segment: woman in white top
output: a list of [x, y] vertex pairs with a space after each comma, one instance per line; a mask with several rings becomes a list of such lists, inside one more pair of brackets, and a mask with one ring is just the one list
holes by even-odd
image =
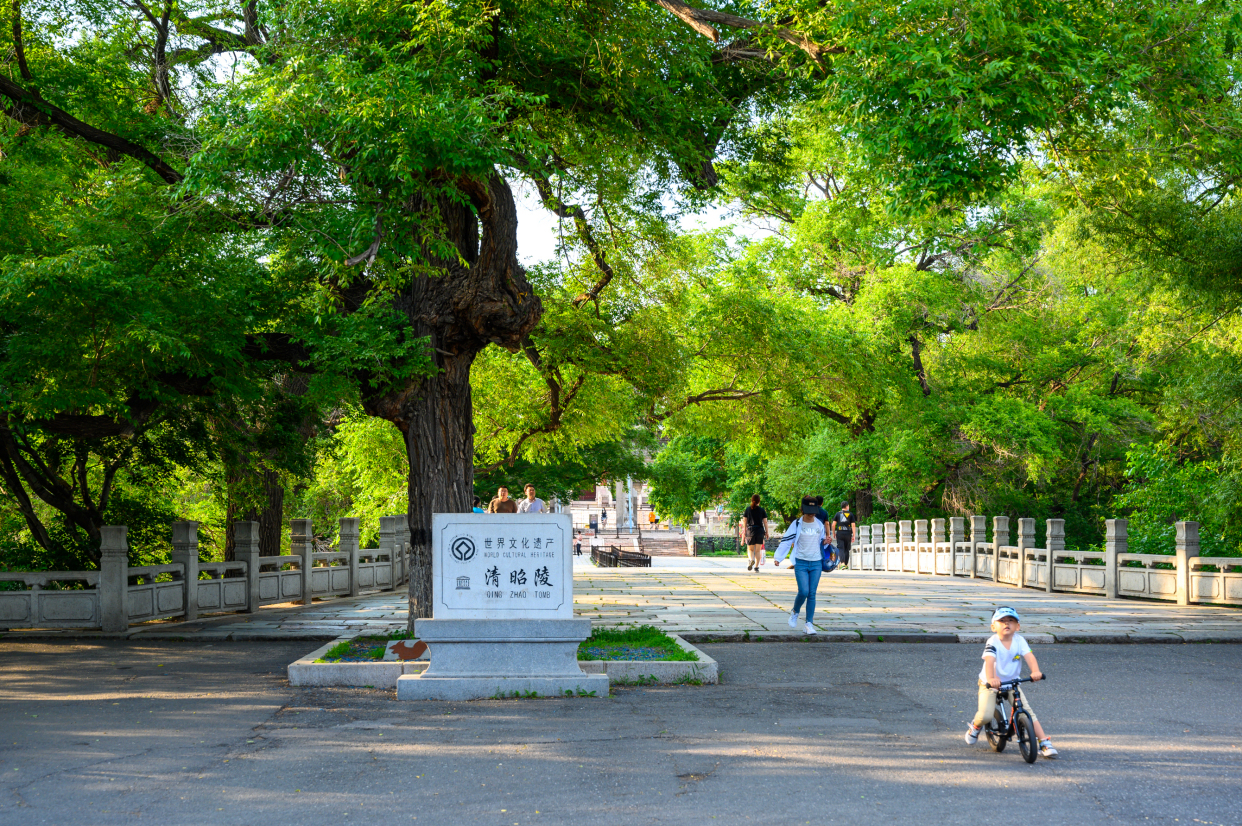
[[793, 534], [791, 551], [794, 561], [794, 570], [798, 591], [789, 622], [790, 627], [796, 629], [800, 610], [806, 604], [805, 634], [816, 635], [813, 620], [816, 603], [816, 594], [822, 571], [823, 552], [821, 546], [826, 539], [825, 526], [815, 517], [819, 509], [812, 497], [806, 496], [801, 501], [802, 517], [787, 530], [783, 541]]

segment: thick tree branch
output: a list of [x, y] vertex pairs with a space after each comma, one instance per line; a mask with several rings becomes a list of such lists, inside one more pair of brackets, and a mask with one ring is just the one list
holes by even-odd
[[716, 25], [736, 29], [772, 29], [777, 37], [798, 48], [818, 63], [827, 55], [845, 53], [845, 47], [826, 47], [816, 43], [803, 33], [731, 14], [713, 10], [693, 8], [677, 0], [655, 0], [658, 4], [688, 25], [692, 29], [715, 43], [719, 42], [720, 38]]
[[927, 398], [931, 393], [927, 379], [926, 372], [921, 356], [921, 343], [915, 334], [911, 334], [907, 339], [911, 346], [912, 358], [914, 370], [919, 382], [923, 395]]
[[17, 448], [8, 429], [0, 429], [0, 475], [3, 479], [5, 488], [14, 498], [22, 515], [36, 542], [47, 551], [54, 553], [63, 551], [60, 545], [53, 540], [39, 517], [15, 467], [11, 458], [16, 452]]
[[13, 17], [12, 30], [15, 54], [17, 61], [20, 75], [26, 81], [34, 80], [27, 62], [25, 53], [22, 27], [21, 0], [12, 0], [12, 13]]
[[80, 138], [137, 160], [146, 165], [168, 184], [179, 184], [183, 176], [162, 159], [148, 150], [124, 138], [104, 131], [79, 120], [63, 110], [45, 101], [37, 92], [29, 91], [0, 74], [0, 93], [14, 102], [14, 106], [5, 111], [10, 117], [28, 126], [54, 126], [67, 135]]
[[752, 391], [740, 390], [729, 387], [713, 389], [691, 396], [686, 397], [684, 403], [673, 409], [658, 413], [653, 412], [648, 415], [648, 419], [653, 422], [660, 422], [681, 411], [691, 406], [716, 401], [733, 401], [742, 400], [759, 395], [761, 391]]
[[809, 406], [812, 410], [842, 425], [853, 426], [853, 420], [837, 412], [817, 403], [814, 403]]
[[849, 418], [823, 405], [816, 403], [811, 403], [810, 409], [824, 416], [849, 428], [852, 435], [857, 436], [864, 432], [875, 432], [874, 424], [877, 412], [873, 411], [866, 412], [856, 419]]

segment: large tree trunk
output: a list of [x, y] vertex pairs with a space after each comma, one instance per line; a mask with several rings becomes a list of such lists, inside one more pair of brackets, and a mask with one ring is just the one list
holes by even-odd
[[854, 514], [859, 521], [870, 518], [873, 513], [873, 506], [872, 491], [869, 485], [855, 490], [853, 497], [854, 501]]
[[263, 479], [265, 499], [262, 510], [257, 519], [260, 526], [260, 555], [265, 556], [281, 556], [281, 545], [283, 521], [283, 509], [284, 489], [280, 482], [279, 473], [273, 470], [264, 470]]
[[260, 524], [260, 556], [279, 556], [281, 551], [281, 534], [283, 522], [283, 508], [284, 490], [277, 471], [265, 470], [261, 473], [264, 496], [261, 510], [253, 506], [244, 509], [242, 504], [233, 493], [233, 489], [241, 480], [241, 474], [250, 471], [240, 471], [229, 480], [229, 492], [226, 505], [224, 560], [235, 561], [236, 545], [234, 525], [235, 520], [256, 521]]
[[410, 466], [408, 481], [411, 558], [409, 589], [409, 630], [416, 618], [432, 616], [432, 514], [439, 512], [469, 512], [473, 487], [473, 418], [469, 377], [471, 365], [479, 352], [491, 342], [516, 351], [542, 315], [541, 304], [516, 257], [517, 210], [508, 184], [497, 172], [486, 181], [460, 180], [457, 186], [470, 201], [468, 205], [445, 199], [419, 208], [438, 213], [447, 236], [457, 248], [461, 260], [437, 261], [439, 275], [415, 278], [394, 305], [408, 317], [414, 335], [428, 336], [439, 373], [402, 387], [363, 391], [366, 412], [393, 421], [404, 434]]
[[472, 405], [469, 373], [474, 357], [472, 353], [444, 360], [444, 372], [425, 381], [419, 394], [407, 402], [405, 437], [409, 467], [408, 487], [411, 546], [411, 575], [409, 585], [409, 619], [432, 616], [432, 538], [430, 530], [432, 514], [439, 512], [470, 512], [473, 487], [473, 438]]

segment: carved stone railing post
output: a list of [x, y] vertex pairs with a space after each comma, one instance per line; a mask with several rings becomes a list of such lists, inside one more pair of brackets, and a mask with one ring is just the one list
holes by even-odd
[[[970, 539], [971, 544], [970, 561], [970, 578], [977, 578], [978, 572], [977, 560], [979, 547], [987, 545], [987, 521], [985, 515], [972, 515]], [[994, 570], [996, 561], [994, 556], [992, 563]], [[995, 571], [992, 576], [995, 577]]]
[[358, 576], [359, 556], [359, 533], [360, 519], [355, 517], [348, 517], [339, 519], [339, 551], [348, 554], [348, 562], [350, 574], [349, 596], [357, 596], [359, 592]]
[[994, 516], [993, 521], [993, 547], [992, 578], [994, 582], [999, 582], [1000, 552], [1001, 547], [1009, 545], [1010, 537], [1009, 516]]
[[183, 566], [184, 598], [183, 604], [185, 621], [195, 621], [198, 615], [199, 545], [197, 534], [198, 522], [192, 521], [177, 521], [172, 524], [173, 537], [172, 541], [173, 549], [169, 559], [174, 564], [179, 563]]
[[[928, 520], [914, 520], [914, 537], [913, 541], [915, 554], [915, 569], [916, 573], [922, 573], [922, 555], [921, 546], [928, 543]], [[933, 568], [932, 573], [934, 573], [934, 561]]]
[[[885, 522], [885, 529], [884, 558], [884, 571], [890, 570], [889, 565], [889, 546], [895, 546], [899, 547], [899, 528], [897, 522]], [[899, 560], [901, 555], [898, 555]]]
[[[949, 521], [949, 535], [951, 575], [957, 575], [957, 566], [956, 562], [958, 553], [958, 545], [965, 542], [965, 521], [963, 517], [952, 517]], [[971, 563], [973, 566], [973, 554], [971, 554], [972, 559]]]
[[259, 609], [260, 599], [260, 556], [259, 523], [255, 521], [234, 521], [235, 559], [246, 562], [247, 591], [248, 595], [246, 612], [254, 612]]
[[300, 567], [302, 571], [302, 596], [301, 603], [309, 606], [313, 602], [312, 583], [312, 570], [314, 566], [314, 544], [313, 523], [311, 519], [291, 519], [291, 555], [301, 557]]
[[1018, 519], [1019, 527], [1019, 533], [1017, 544], [1019, 561], [1017, 582], [1015, 587], [1024, 587], [1026, 583], [1027, 559], [1027, 551], [1035, 547], [1035, 520], [1031, 518], [1022, 518]]
[[126, 526], [105, 526], [101, 529], [100, 570], [98, 588], [101, 628], [105, 633], [124, 633], [128, 628], [128, 551]]
[[903, 572], [906, 571], [906, 566], [907, 548], [912, 544], [914, 539], [913, 532], [913, 522], [910, 520], [899, 520], [899, 561], [898, 570]]
[[1175, 522], [1176, 534], [1176, 593], [1178, 605], [1188, 605], [1190, 601], [1190, 559], [1200, 555], [1199, 522]]
[[1054, 591], [1054, 583], [1055, 561], [1056, 555], [1065, 550], [1065, 521], [1061, 519], [1047, 519], [1046, 526], [1047, 574], [1046, 590], [1049, 594]]
[[[931, 572], [933, 575], [939, 573], [938, 568], [940, 556], [940, 547], [945, 544], [945, 520], [941, 518], [931, 520], [931, 535], [932, 555], [933, 563]], [[950, 567], [952, 564], [952, 555], [950, 554]], [[951, 567], [949, 573], [952, 573]]]
[[380, 530], [379, 549], [380, 555], [388, 554], [390, 568], [389, 590], [396, 588], [401, 570], [396, 547], [396, 538], [398, 522], [405, 517], [391, 516], [380, 517]]
[[411, 537], [407, 514], [400, 514], [397, 525], [396, 544], [399, 552], [402, 556], [402, 576], [403, 580], [408, 579], [411, 564], [410, 553], [410, 545]]
[[1118, 598], [1118, 555], [1126, 553], [1128, 549], [1128, 520], [1123, 519], [1106, 520], [1105, 557], [1105, 596], [1109, 598]]

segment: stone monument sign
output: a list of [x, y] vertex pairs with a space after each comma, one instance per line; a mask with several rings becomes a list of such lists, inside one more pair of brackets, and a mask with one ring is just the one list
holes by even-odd
[[436, 514], [433, 519], [434, 617], [438, 619], [572, 618], [572, 530], [568, 514]]
[[608, 694], [608, 676], [583, 674], [577, 662], [577, 645], [591, 634], [591, 620], [573, 618], [572, 523], [569, 514], [499, 514], [447, 513], [433, 515], [433, 618], [415, 620], [415, 635], [429, 646], [430, 666], [421, 674], [398, 678], [398, 698], [460, 700], [519, 695]]

